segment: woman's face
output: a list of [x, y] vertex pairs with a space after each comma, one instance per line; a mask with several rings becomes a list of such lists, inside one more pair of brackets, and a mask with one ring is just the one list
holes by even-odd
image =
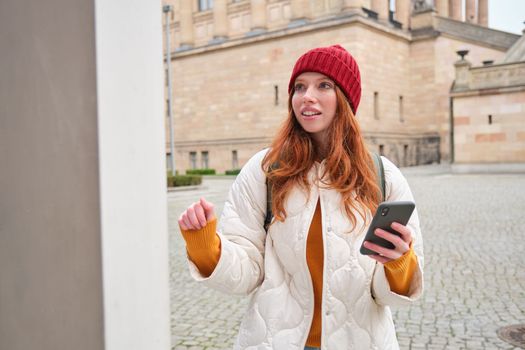
[[310, 133], [316, 142], [324, 142], [326, 137], [326, 133], [335, 115], [337, 107], [335, 87], [335, 83], [331, 79], [324, 75], [316, 72], [306, 72], [299, 75], [294, 82], [294, 92], [292, 98], [292, 106], [295, 116], [299, 123], [306, 132]]

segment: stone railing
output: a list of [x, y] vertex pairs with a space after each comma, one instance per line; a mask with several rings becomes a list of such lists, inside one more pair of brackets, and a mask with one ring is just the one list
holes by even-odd
[[492, 65], [472, 68], [470, 64], [467, 60], [461, 60], [455, 63], [456, 69], [456, 79], [454, 85], [453, 92], [457, 92], [508, 87], [521, 86], [525, 86], [525, 61], [520, 62]]
[[516, 62], [516, 63], [487, 66], [472, 68], [470, 70], [470, 89], [481, 89], [497, 87], [515, 86], [520, 85], [525, 85], [525, 62]]

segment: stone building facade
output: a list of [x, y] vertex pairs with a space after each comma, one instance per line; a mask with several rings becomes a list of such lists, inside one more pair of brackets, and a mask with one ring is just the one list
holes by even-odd
[[466, 49], [473, 65], [481, 65], [484, 59], [501, 60], [508, 49], [518, 40], [519, 36], [487, 28], [488, 15], [487, 0], [467, 0], [464, 15], [459, 0], [414, 1], [396, 0], [392, 10], [389, 0], [170, 0], [173, 9], [169, 19], [173, 92], [174, 138], [176, 167], [180, 172], [192, 168], [213, 168], [220, 172], [241, 166], [257, 151], [268, 146], [275, 132], [287, 114], [287, 84], [295, 61], [302, 53], [314, 47], [340, 44], [353, 54], [360, 67], [362, 79], [362, 98], [357, 115], [370, 149], [385, 155], [402, 167], [451, 160], [451, 135], [450, 90], [455, 77], [456, 51]]
[[454, 162], [459, 165], [463, 164], [512, 163], [525, 163], [525, 36], [522, 36], [511, 48], [500, 62], [486, 61], [483, 66], [473, 67], [467, 56], [468, 52], [461, 52], [463, 57], [455, 63], [456, 71], [456, 78], [451, 93], [452, 98], [453, 148]]

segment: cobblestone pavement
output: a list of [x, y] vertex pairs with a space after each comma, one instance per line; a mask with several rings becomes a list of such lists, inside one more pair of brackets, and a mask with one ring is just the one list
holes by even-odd
[[[525, 175], [453, 175], [426, 168], [421, 171], [407, 170], [406, 175], [414, 193], [421, 221], [425, 251], [425, 293], [421, 300], [409, 308], [394, 310], [393, 313], [401, 349], [519, 349], [497, 338], [497, 328], [513, 324], [525, 323], [525, 232]], [[231, 349], [240, 320], [248, 302], [247, 298], [224, 295], [199, 285], [190, 279], [185, 260], [184, 244], [177, 226], [178, 215], [190, 204], [202, 196], [215, 203], [219, 214], [232, 179], [214, 179], [204, 181], [205, 189], [170, 193], [168, 197], [171, 265], [171, 293], [172, 349]]]

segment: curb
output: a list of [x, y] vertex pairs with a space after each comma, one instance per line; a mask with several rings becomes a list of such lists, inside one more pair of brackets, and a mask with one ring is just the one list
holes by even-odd
[[196, 190], [204, 190], [208, 189], [208, 187], [203, 185], [196, 185], [194, 186], [187, 186], [169, 187], [167, 188], [167, 192], [178, 192]]
[[202, 175], [203, 180], [208, 179], [234, 179], [238, 176], [236, 175]]
[[525, 163], [485, 163], [487, 164], [479, 163], [474, 163], [472, 164], [452, 164], [451, 169], [452, 173], [457, 174], [525, 174]]
[[399, 168], [403, 175], [431, 175], [446, 174], [451, 172], [450, 164], [446, 163], [441, 164], [419, 165], [416, 166], [402, 167]]

